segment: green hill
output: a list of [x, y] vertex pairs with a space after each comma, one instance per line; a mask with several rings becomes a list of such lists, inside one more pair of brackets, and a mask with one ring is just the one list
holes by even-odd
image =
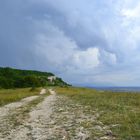
[[48, 80], [48, 77], [52, 76], [56, 76], [52, 73], [48, 72], [43, 72], [31, 70], [25, 70], [15, 69], [7, 67], [0, 67], [0, 88], [15, 88], [32, 87], [49, 86], [65, 86], [69, 85], [60, 78], [56, 77], [56, 79], [52, 81]]

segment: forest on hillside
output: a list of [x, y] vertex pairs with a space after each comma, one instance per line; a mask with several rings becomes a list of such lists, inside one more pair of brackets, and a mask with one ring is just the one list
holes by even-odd
[[5, 88], [7, 89], [12, 88], [16, 88], [33, 87], [50, 86], [64, 86], [68, 85], [67, 83], [62, 80], [62, 79], [57, 77], [55, 81], [51, 82], [48, 79], [49, 76], [54, 76], [54, 74], [49, 72], [44, 72], [29, 70], [23, 70], [15, 69], [7, 67], [3, 68], [4, 67], [0, 67], [0, 88]]

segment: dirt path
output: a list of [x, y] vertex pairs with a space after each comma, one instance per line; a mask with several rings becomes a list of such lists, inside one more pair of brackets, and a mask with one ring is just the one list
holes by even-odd
[[[21, 125], [14, 130], [8, 137], [8, 139], [21, 140], [44, 140], [46, 139], [47, 131], [48, 133], [47, 125], [50, 121], [50, 116], [52, 113], [52, 107], [55, 102], [56, 98], [54, 93], [53, 95], [53, 91], [50, 91], [51, 95], [47, 97], [32, 110], [29, 112], [29, 116], [28, 120], [27, 120]], [[19, 133], [16, 133], [17, 132]]]
[[40, 93], [40, 95], [42, 95], [46, 93], [46, 89], [42, 89]]
[[[33, 103], [28, 102], [31, 97], [26, 99], [25, 99], [18, 103], [15, 103], [14, 107], [12, 108], [10, 112], [9, 111], [10, 105], [8, 105], [8, 112], [4, 116], [0, 116], [0, 125], [1, 123], [0, 130], [0, 140], [113, 140], [114, 138], [111, 131], [109, 126], [105, 126], [103, 123], [98, 120], [98, 118], [101, 114], [102, 113], [97, 110], [93, 111], [89, 113], [88, 108], [88, 106], [83, 106], [71, 100], [64, 96], [58, 96], [54, 90], [50, 89], [49, 90], [50, 94], [49, 96], [39, 95], [44, 99], [38, 101], [38, 100], [41, 97], [32, 97], [38, 102], [34, 105]], [[16, 115], [16, 120], [19, 120], [18, 123], [15, 121], [16, 122], [13, 126], [13, 119], [14, 121], [15, 117]], [[44, 94], [45, 90], [44, 90], [40, 93]], [[0, 111], [2, 111], [1, 108]]]

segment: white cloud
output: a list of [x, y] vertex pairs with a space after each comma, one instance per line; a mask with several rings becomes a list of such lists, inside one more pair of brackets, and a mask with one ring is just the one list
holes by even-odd
[[128, 18], [139, 18], [140, 16], [140, 6], [139, 4], [136, 8], [132, 9], [123, 9], [122, 11], [122, 15], [127, 17]]
[[[39, 23], [43, 26], [45, 26], [44, 28], [44, 33], [40, 34], [39, 33], [36, 37], [35, 46], [36, 46], [34, 51], [35, 51], [37, 56], [39, 57], [41, 54], [44, 58], [44, 61], [46, 61], [46, 63], [53, 64], [49, 66], [51, 70], [52, 69], [57, 69], [57, 71], [62, 70], [63, 72], [66, 71], [72, 70], [73, 72], [76, 71], [83, 71], [87, 70], [92, 69], [92, 70], [100, 64], [98, 57], [99, 57], [99, 52], [98, 48], [93, 47], [82, 50], [78, 47], [76, 43], [64, 34], [63, 31], [47, 22], [42, 22], [44, 23]], [[47, 27], [46, 30], [45, 27], [46, 27]]]
[[98, 66], [100, 62], [99, 61], [99, 52], [98, 48], [88, 48], [87, 50], [81, 51], [83, 50], [76, 51], [73, 57], [74, 57], [74, 63], [77, 68], [85, 70], [86, 69], [93, 69]]

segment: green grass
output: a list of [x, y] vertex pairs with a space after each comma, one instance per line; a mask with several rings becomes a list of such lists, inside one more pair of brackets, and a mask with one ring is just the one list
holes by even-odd
[[23, 98], [30, 96], [37, 95], [38, 95], [41, 89], [42, 88], [38, 88], [32, 91], [31, 92], [30, 88], [23, 88], [19, 89], [0, 89], [0, 106], [2, 106], [6, 104], [20, 100]]
[[90, 89], [82, 88], [71, 88], [73, 87], [65, 88], [58, 88], [60, 87], [56, 88], [58, 94], [60, 94], [65, 95], [77, 102], [78, 102], [83, 105], [90, 107], [86, 110], [89, 114], [93, 112], [93, 110], [97, 110], [102, 113], [99, 118], [100, 122], [101, 120], [105, 125], [109, 125], [110, 127], [113, 123], [114, 125], [118, 124], [118, 126], [113, 128], [112, 126], [112, 130], [118, 140], [140, 140], [140, 94], [138, 93], [115, 93], [110, 91], [103, 92]]

